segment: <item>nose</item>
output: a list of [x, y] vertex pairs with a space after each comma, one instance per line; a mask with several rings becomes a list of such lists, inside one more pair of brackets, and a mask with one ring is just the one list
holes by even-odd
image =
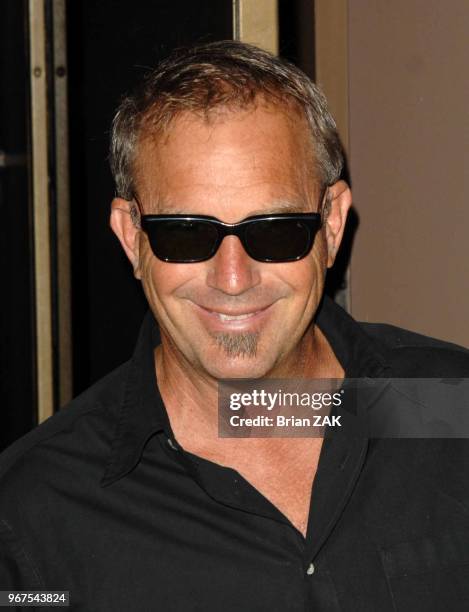
[[210, 266], [207, 278], [207, 284], [211, 287], [231, 295], [238, 295], [259, 284], [260, 280], [259, 263], [251, 258], [249, 256], [244, 249], [241, 242], [237, 236], [226, 236], [223, 240], [215, 256], [207, 262]]

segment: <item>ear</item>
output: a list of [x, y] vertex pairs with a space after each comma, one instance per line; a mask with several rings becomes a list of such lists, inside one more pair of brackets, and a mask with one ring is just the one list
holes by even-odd
[[346, 182], [341, 180], [328, 188], [326, 194], [326, 216], [324, 220], [325, 224], [327, 247], [327, 267], [331, 268], [334, 262], [343, 236], [347, 215], [352, 202], [352, 196], [351, 191]]
[[110, 226], [119, 240], [125, 252], [133, 267], [135, 277], [141, 279], [139, 264], [140, 260], [139, 238], [139, 234], [141, 230], [139, 219], [140, 217], [137, 205], [133, 202], [120, 198], [115, 198], [111, 204]]

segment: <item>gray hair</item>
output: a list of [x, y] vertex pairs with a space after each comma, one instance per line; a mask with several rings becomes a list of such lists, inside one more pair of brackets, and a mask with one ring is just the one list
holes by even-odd
[[187, 111], [201, 114], [207, 119], [215, 108], [242, 108], [254, 105], [259, 95], [279, 106], [292, 106], [305, 116], [310, 129], [319, 178], [324, 185], [331, 185], [339, 179], [344, 165], [343, 151], [334, 120], [329, 111], [325, 97], [319, 88], [297, 67], [254, 46], [235, 41], [219, 41], [174, 52], [146, 76], [139, 90], [122, 100], [113, 119], [110, 152], [110, 163], [118, 196], [131, 201], [135, 190], [135, 160], [139, 140], [151, 134], [161, 134], [180, 113]]

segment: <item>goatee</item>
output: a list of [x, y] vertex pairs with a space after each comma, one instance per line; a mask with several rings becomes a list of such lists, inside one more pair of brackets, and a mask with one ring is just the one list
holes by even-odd
[[223, 349], [227, 357], [233, 358], [236, 357], [256, 357], [259, 338], [259, 332], [254, 332], [252, 333], [238, 333], [240, 334], [218, 333], [214, 334], [213, 336], [216, 341], [217, 345]]

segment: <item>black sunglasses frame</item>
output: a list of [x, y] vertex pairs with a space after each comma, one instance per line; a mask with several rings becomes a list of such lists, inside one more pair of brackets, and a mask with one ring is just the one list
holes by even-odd
[[[161, 260], [170, 263], [197, 263], [211, 259], [216, 253], [222, 241], [226, 236], [233, 235], [238, 237], [248, 255], [255, 260], [265, 263], [277, 263], [297, 261], [303, 258], [311, 251], [316, 234], [322, 226], [322, 215], [318, 213], [282, 213], [276, 214], [253, 215], [237, 223], [231, 224], [223, 222], [214, 217], [205, 215], [188, 215], [184, 214], [162, 215], [141, 215], [141, 228], [147, 234], [155, 256]], [[211, 249], [207, 256], [192, 259], [168, 258], [158, 255], [153, 246], [151, 236], [151, 227], [158, 223], [179, 220], [192, 222], [197, 220], [208, 224], [217, 231], [217, 236]], [[253, 256], [253, 252], [250, 247], [246, 233], [256, 223], [277, 220], [290, 220], [299, 221], [308, 232], [308, 237], [304, 249], [296, 257], [282, 258]], [[274, 251], [276, 246], [272, 245]]]

